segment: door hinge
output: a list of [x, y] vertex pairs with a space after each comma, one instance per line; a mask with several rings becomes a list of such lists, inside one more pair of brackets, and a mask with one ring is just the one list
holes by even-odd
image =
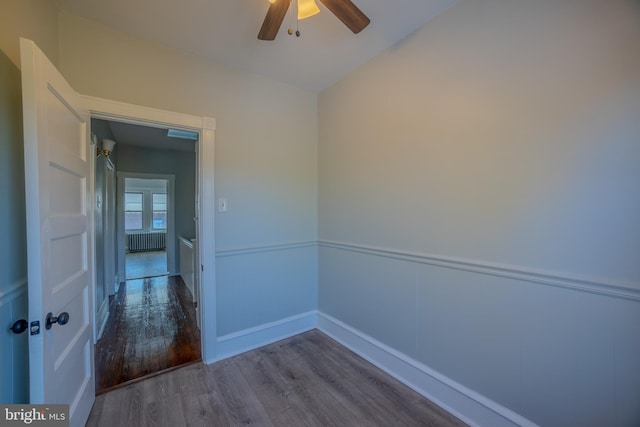
[[36, 335], [40, 333], [40, 321], [32, 321], [30, 324], [30, 335]]

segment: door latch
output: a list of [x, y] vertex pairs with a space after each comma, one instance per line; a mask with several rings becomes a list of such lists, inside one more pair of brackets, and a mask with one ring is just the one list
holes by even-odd
[[15, 334], [21, 334], [29, 328], [30, 332], [30, 335], [38, 335], [40, 332], [40, 321], [33, 321], [29, 324], [26, 319], [20, 319], [13, 324], [9, 329]]
[[36, 335], [40, 333], [40, 321], [32, 321], [30, 324], [30, 335]]

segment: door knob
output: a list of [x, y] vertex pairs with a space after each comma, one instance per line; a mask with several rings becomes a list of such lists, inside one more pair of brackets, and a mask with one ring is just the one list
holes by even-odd
[[14, 322], [14, 323], [11, 328], [10, 328], [12, 332], [16, 334], [20, 334], [25, 331], [28, 327], [28, 323], [25, 319], [21, 319]]
[[68, 323], [69, 319], [69, 315], [67, 312], [63, 312], [58, 315], [59, 316], [55, 316], [50, 312], [47, 314], [45, 328], [47, 330], [51, 329], [52, 325], [55, 323], [57, 323], [62, 326]]

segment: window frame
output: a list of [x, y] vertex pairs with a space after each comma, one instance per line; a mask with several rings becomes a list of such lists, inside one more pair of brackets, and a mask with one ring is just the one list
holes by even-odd
[[[158, 231], [167, 230], [168, 220], [168, 211], [167, 207], [168, 201], [168, 197], [167, 193], [155, 192], [151, 192], [151, 218], [150, 231]], [[154, 220], [154, 214], [157, 212], [164, 213], [165, 217], [164, 220], [165, 226], [161, 228], [155, 227]], [[165, 210], [155, 210], [155, 204], [154, 197], [157, 195], [163, 195], [165, 198], [164, 202]]]
[[[125, 199], [124, 208], [125, 220], [124, 225], [125, 231], [145, 231], [144, 210], [145, 212], [144, 192], [140, 191], [129, 191], [125, 193]], [[141, 210], [127, 210], [127, 194], [135, 194], [140, 195]], [[140, 222], [141, 228], [127, 228], [127, 223], [126, 219], [127, 213], [140, 213]]]

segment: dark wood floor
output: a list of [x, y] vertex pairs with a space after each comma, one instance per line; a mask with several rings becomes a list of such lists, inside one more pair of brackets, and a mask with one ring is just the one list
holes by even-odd
[[195, 312], [191, 294], [180, 277], [163, 276], [129, 281], [122, 285], [111, 304], [109, 320], [102, 337], [96, 345], [96, 392], [100, 393], [117, 385], [187, 363], [201, 360], [200, 345], [200, 333], [196, 325]]
[[277, 343], [207, 366], [201, 363], [193, 364], [98, 396], [86, 426], [236, 426], [240, 425], [275, 426], [464, 426], [462, 422], [318, 331], [314, 330]]

